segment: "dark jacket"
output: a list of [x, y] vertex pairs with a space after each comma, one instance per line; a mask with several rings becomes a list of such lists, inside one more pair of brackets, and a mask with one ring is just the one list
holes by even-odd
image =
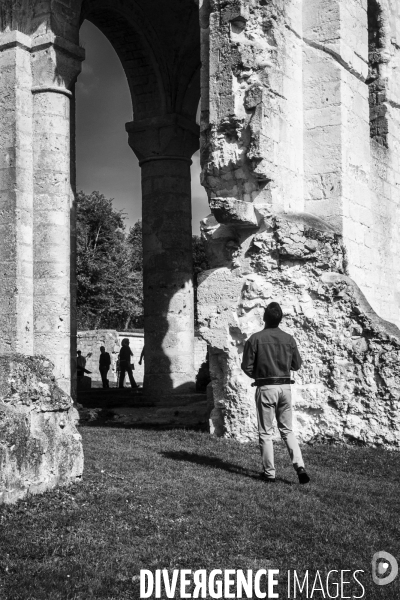
[[241, 367], [244, 372], [250, 377], [254, 379], [260, 379], [274, 377], [290, 377], [290, 370], [296, 371], [300, 369], [302, 362], [296, 343], [293, 337], [277, 327], [275, 328], [267, 328], [251, 336], [245, 345]]
[[120, 350], [119, 355], [120, 363], [126, 364], [130, 364], [130, 359], [133, 354], [129, 346], [122, 346]]
[[110, 367], [111, 363], [111, 361], [110, 354], [107, 352], [103, 352], [105, 353], [101, 353], [99, 359], [99, 367], [102, 368]]

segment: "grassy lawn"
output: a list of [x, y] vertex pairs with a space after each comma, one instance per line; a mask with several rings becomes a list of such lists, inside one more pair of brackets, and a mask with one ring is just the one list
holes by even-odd
[[[86, 427], [82, 430], [86, 460], [84, 478], [81, 484], [34, 497], [10, 507], [0, 507], [0, 600], [106, 599], [111, 600], [139, 599], [139, 569], [280, 569], [279, 597], [287, 599], [286, 582], [288, 569], [326, 573], [332, 569], [366, 570], [360, 579], [366, 590], [364, 599], [400, 599], [399, 579], [387, 586], [376, 586], [371, 580], [371, 558], [376, 551], [385, 550], [400, 559], [399, 454], [378, 450], [324, 446], [304, 447], [304, 455], [313, 483], [300, 487], [282, 445], [276, 444], [277, 485], [266, 484], [258, 479], [260, 463], [257, 446], [212, 438], [204, 433], [185, 431], [165, 431]], [[322, 592], [315, 592], [312, 598], [324, 598]], [[359, 586], [353, 593], [359, 597], [362, 592]]]

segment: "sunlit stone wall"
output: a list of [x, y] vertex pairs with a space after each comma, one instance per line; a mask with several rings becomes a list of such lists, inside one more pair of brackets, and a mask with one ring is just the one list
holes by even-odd
[[203, 236], [207, 243], [211, 270], [203, 276], [199, 291], [202, 334], [209, 344], [215, 409], [212, 420], [215, 433], [246, 439], [256, 436], [253, 391], [239, 366], [245, 340], [262, 325], [262, 308], [272, 299], [282, 302], [286, 315], [284, 326], [298, 338], [305, 360], [296, 389], [301, 439], [345, 439], [397, 448], [399, 429], [395, 411], [398, 401], [398, 330], [389, 323], [399, 324], [399, 218], [399, 155], [398, 137], [400, 100], [396, 72], [399, 59], [399, 11], [396, 1], [334, 0], [247, 2], [211, 2], [201, 8], [202, 39], [210, 48], [203, 66], [202, 145], [203, 182], [208, 192], [213, 216], [203, 221]]

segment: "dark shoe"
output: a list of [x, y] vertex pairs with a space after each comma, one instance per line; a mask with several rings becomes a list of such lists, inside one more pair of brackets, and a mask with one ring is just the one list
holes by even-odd
[[297, 469], [297, 473], [300, 485], [301, 484], [306, 484], [310, 482], [310, 478], [307, 473], [304, 467], [301, 467]]
[[267, 477], [263, 471], [260, 475], [260, 478], [266, 483], [276, 483], [276, 478]]

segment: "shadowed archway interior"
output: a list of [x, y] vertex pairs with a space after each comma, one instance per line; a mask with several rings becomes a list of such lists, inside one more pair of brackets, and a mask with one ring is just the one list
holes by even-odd
[[193, 356], [194, 321], [191, 242], [192, 230], [190, 160], [199, 147], [199, 130], [196, 119], [200, 95], [200, 48], [198, 10], [195, 4], [178, 0], [172, 3], [158, 2], [130, 3], [86, 0], [82, 5], [81, 21], [88, 20], [104, 34], [116, 51], [126, 76], [132, 102], [133, 121], [126, 125], [130, 145], [138, 158], [142, 171], [142, 207], [144, 266], [145, 368], [144, 389], [154, 397], [191, 391], [194, 379]]

